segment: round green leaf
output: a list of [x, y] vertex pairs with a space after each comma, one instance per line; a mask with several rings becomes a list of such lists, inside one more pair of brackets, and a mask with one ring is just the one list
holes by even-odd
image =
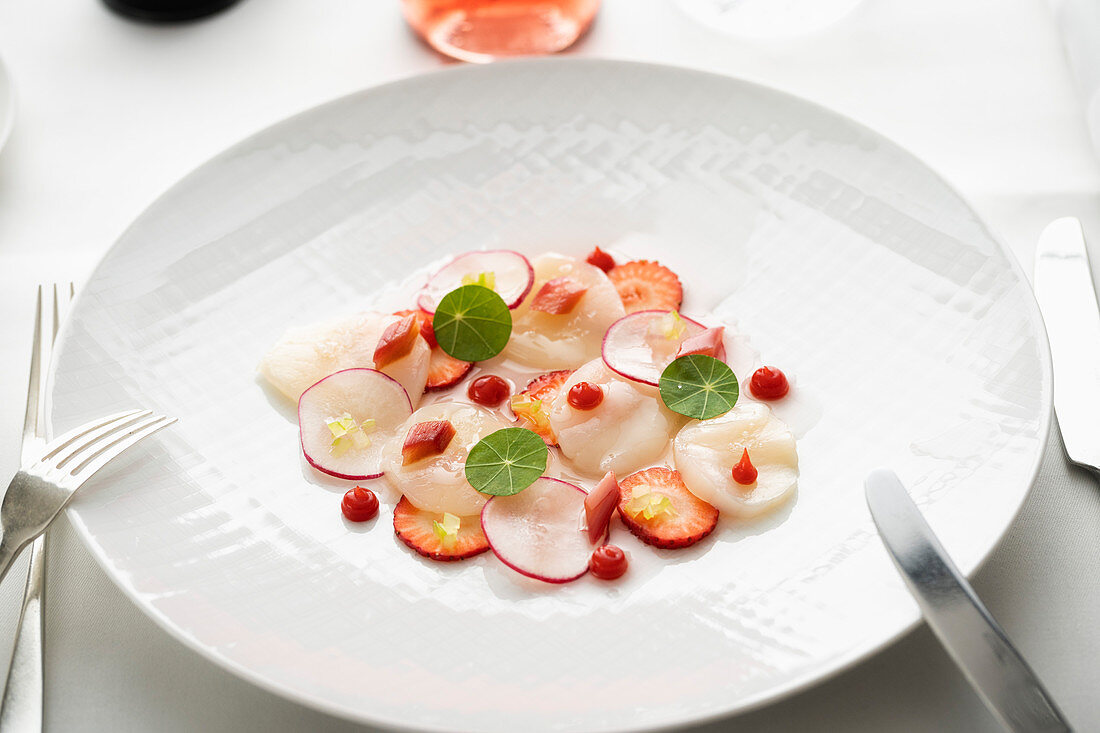
[[697, 419], [709, 419], [726, 413], [735, 405], [739, 394], [739, 385], [736, 375], [724, 362], [707, 355], [695, 354], [680, 357], [671, 362], [664, 370], [659, 381], [660, 394], [665, 405], [672, 411]]
[[500, 353], [506, 346], [510, 337], [512, 325], [511, 313], [502, 298], [494, 291], [483, 286], [471, 284], [462, 286], [446, 294], [439, 302], [433, 320], [433, 326], [437, 342], [444, 352], [457, 359], [474, 362], [488, 359]]
[[470, 451], [465, 464], [465, 477], [472, 487], [483, 493], [496, 496], [510, 496], [522, 491], [543, 475], [546, 469], [548, 450], [542, 438], [529, 429], [516, 427], [501, 429], [481, 439]]

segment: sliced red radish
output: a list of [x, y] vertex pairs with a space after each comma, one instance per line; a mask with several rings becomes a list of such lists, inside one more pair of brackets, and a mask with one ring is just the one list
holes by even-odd
[[457, 257], [433, 275], [418, 297], [418, 307], [429, 313], [434, 313], [438, 302], [448, 293], [465, 284], [483, 284], [497, 292], [510, 308], [517, 307], [532, 288], [534, 281], [534, 270], [528, 259], [520, 253], [509, 250], [491, 250], [465, 253]]
[[584, 503], [588, 536], [591, 542], [595, 543], [607, 535], [610, 522], [621, 498], [621, 490], [613, 472], [609, 471], [593, 490], [586, 497]]
[[412, 413], [412, 404], [404, 388], [394, 379], [374, 369], [354, 368], [337, 372], [322, 379], [304, 391], [299, 400], [298, 413], [302, 449], [307, 461], [320, 471], [342, 479], [361, 480], [381, 476], [382, 450], [387, 440]]
[[599, 542], [593, 543], [583, 529], [585, 492], [575, 485], [556, 479], [542, 477], [517, 494], [510, 496], [495, 496], [486, 503], [481, 514], [481, 525], [493, 552], [507, 565], [521, 574], [550, 583], [565, 583], [580, 577], [588, 571], [591, 554]]
[[673, 311], [648, 310], [632, 313], [620, 319], [610, 326], [603, 339], [602, 352], [603, 360], [609, 368], [625, 378], [651, 385], [657, 385], [662, 372], [676, 357], [682, 343], [706, 330], [704, 326]]

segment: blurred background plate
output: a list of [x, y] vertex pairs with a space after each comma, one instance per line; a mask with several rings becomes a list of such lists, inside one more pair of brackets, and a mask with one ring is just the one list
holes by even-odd
[[[60, 340], [50, 411], [59, 431], [103, 412], [139, 404], [181, 417], [180, 423], [78, 497], [69, 514], [98, 561], [138, 606], [188, 646], [267, 689], [332, 713], [388, 726], [441, 730], [642, 730], [706, 719], [750, 708], [811, 684], [882, 647], [918, 621], [917, 610], [883, 551], [864, 504], [861, 479], [872, 466], [890, 465], [904, 480], [962, 570], [971, 574], [1009, 527], [1034, 478], [1051, 419], [1048, 357], [1036, 306], [1018, 266], [955, 191], [911, 154], [846, 118], [774, 90], [701, 72], [632, 63], [557, 59], [451, 70], [353, 94], [279, 123], [204, 164], [151, 206], [110, 251], [80, 295]], [[360, 308], [381, 288], [449, 252], [489, 246], [580, 254], [622, 238], [631, 255], [662, 259], [686, 284], [685, 312], [715, 310], [736, 321], [764, 357], [796, 377], [801, 476], [798, 498], [774, 516], [743, 526], [725, 522], [710, 539], [684, 552], [653, 551], [617, 528], [614, 539], [632, 555], [632, 569], [620, 583], [583, 580], [558, 588], [522, 580], [489, 555], [447, 566], [420, 560], [392, 537], [388, 493], [380, 519], [364, 527], [347, 525], [337, 509], [342, 488], [318, 480], [300, 460], [292, 406], [271, 398], [254, 376], [256, 361], [285, 328]]]
[[16, 107], [15, 89], [7, 68], [0, 57], [0, 148], [2, 148], [10, 135], [14, 123]]

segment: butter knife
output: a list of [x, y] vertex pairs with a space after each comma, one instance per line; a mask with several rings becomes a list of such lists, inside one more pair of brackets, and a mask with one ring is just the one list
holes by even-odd
[[873, 519], [887, 550], [933, 631], [989, 709], [1007, 730], [1022, 732], [1071, 731], [1069, 726], [1036, 676], [980, 601], [971, 587], [950, 559], [898, 478], [891, 470], [879, 469], [868, 475], [865, 481], [866, 498]]
[[1050, 223], [1040, 235], [1035, 262], [1034, 288], [1045, 323], [1054, 366], [1053, 391], [1055, 411], [1067, 454], [1072, 462], [1100, 471], [1100, 441], [1096, 440], [1098, 411], [1100, 407], [1100, 313], [1081, 224], [1076, 218], [1061, 218]]

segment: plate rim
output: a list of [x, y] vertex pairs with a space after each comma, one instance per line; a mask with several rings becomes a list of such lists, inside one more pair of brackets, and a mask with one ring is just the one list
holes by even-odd
[[[964, 576], [971, 579], [993, 556], [1016, 523], [1033, 489], [1049, 445], [1053, 420], [1051, 355], [1045, 325], [1029, 278], [1011, 248], [977, 211], [971, 200], [933, 166], [898, 142], [855, 118], [783, 88], [744, 77], [682, 65], [609, 58], [545, 57], [507, 60], [487, 65], [457, 65], [422, 73], [413, 73], [379, 84], [361, 88], [309, 106], [258, 129], [202, 161], [153, 198], [100, 256], [85, 282], [95, 279], [111, 256], [142, 219], [188, 181], [263, 135], [327, 108], [347, 103], [354, 98], [368, 99], [391, 88], [430, 82], [449, 75], [504, 74], [514, 67], [569, 66], [675, 73], [685, 77], [741, 86], [757, 94], [772, 95], [843, 122], [852, 129], [886, 144], [925, 170], [943, 189], [956, 197], [971, 214], [976, 225], [997, 246], [1013, 273], [1026, 288], [1025, 306], [1039, 349], [1041, 420], [1037, 437], [1040, 447], [1033, 458], [1027, 474], [1027, 486], [1008, 519], [984, 553], [969, 567], [961, 567]], [[145, 603], [111, 563], [79, 515], [77, 505], [65, 509], [70, 524], [101, 570], [132, 604], [181, 645], [238, 677], [276, 696], [315, 711], [348, 721], [402, 733], [452, 733], [455, 729], [372, 716], [370, 712], [312, 696], [285, 683], [274, 681], [196, 641], [159, 610]], [[843, 674], [907, 636], [923, 621], [914, 601], [909, 620], [890, 635], [852, 648], [821, 666], [770, 689], [742, 699], [739, 704], [653, 724], [584, 728], [597, 733], [655, 733], [732, 719], [796, 695]], [[57, 360], [50, 364], [46, 409], [49, 430], [52, 435], [53, 386]], [[62, 346], [69, 337], [69, 319], [60, 328], [57, 339]], [[14, 107], [5, 131], [0, 120], [0, 148], [12, 126]], [[83, 289], [78, 289], [70, 313], [81, 306]], [[15, 104], [15, 93], [8, 74], [11, 104]], [[0, 58], [0, 74], [6, 71]]]

